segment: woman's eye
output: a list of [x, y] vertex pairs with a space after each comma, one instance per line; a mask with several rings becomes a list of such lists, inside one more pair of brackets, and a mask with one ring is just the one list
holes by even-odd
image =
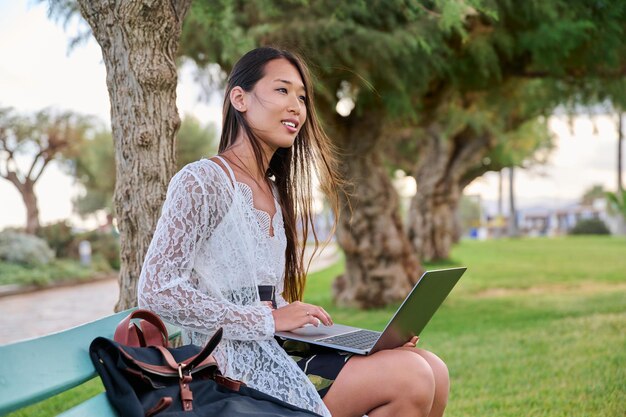
[[302, 102], [306, 102], [306, 96], [299, 96], [299, 98]]
[[285, 88], [278, 88], [277, 91], [278, 91], [285, 94], [287, 93], [287, 89]]

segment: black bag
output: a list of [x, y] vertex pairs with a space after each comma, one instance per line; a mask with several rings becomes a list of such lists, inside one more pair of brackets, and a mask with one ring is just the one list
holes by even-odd
[[126, 346], [109, 339], [98, 337], [91, 344], [89, 350], [91, 359], [105, 386], [107, 398], [122, 417], [148, 417], [157, 415], [161, 417], [220, 416], [287, 416], [302, 417], [319, 416], [315, 413], [294, 406], [221, 375], [214, 360], [210, 355], [221, 339], [222, 333], [220, 328], [203, 349], [194, 345], [188, 345], [177, 348], [158, 346], [136, 347]]

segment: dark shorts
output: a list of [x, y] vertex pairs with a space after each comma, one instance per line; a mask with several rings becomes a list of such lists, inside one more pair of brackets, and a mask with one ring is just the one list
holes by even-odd
[[321, 398], [325, 396], [337, 377], [339, 373], [353, 354], [310, 345], [306, 343], [291, 341], [283, 341], [281, 345], [303, 371], [316, 388]]
[[[308, 377], [315, 387], [322, 399], [325, 396], [340, 372], [352, 354], [331, 349], [310, 345], [303, 342], [287, 341], [277, 338], [278, 342], [292, 358]], [[262, 285], [258, 287], [260, 301], [271, 302], [273, 308], [276, 308], [275, 291], [275, 287], [270, 285]]]

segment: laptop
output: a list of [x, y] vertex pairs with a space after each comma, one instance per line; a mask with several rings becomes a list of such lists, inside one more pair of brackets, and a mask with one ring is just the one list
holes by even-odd
[[429, 271], [423, 274], [388, 323], [383, 332], [380, 332], [338, 324], [330, 326], [319, 325], [319, 326], [308, 325], [286, 332], [277, 332], [276, 336], [289, 340], [294, 340], [362, 355], [369, 355], [381, 350], [395, 348], [401, 346], [422, 331], [466, 270], [467, 269], [464, 267]]

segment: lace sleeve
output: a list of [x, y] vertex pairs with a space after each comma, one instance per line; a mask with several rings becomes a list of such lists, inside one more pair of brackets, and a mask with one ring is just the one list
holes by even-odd
[[140, 307], [149, 309], [160, 315], [163, 319], [176, 325], [203, 333], [212, 334], [221, 326], [224, 330], [223, 338], [238, 340], [263, 340], [272, 338], [275, 330], [275, 325], [270, 309], [262, 305], [238, 305], [230, 302], [219, 294], [209, 294], [198, 289], [193, 276], [194, 262], [198, 248], [203, 239], [209, 237], [219, 222], [219, 202], [215, 192], [206, 192], [197, 178], [192, 172], [183, 170], [172, 179], [159, 221], [146, 256], [139, 281], [138, 300]]
[[280, 308], [285, 306], [289, 304], [285, 299], [283, 295], [284, 289], [284, 277], [283, 277], [279, 280], [277, 280], [276, 285], [276, 294], [275, 298], [277, 308]]

